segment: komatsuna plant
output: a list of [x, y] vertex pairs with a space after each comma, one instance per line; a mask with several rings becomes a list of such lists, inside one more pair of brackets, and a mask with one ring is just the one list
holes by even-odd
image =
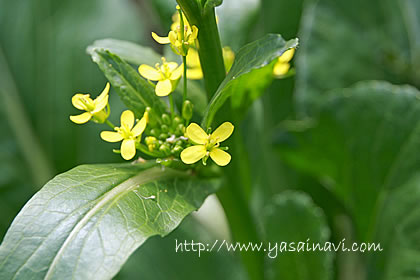
[[[12, 223], [0, 248], [0, 279], [110, 279], [116, 274], [132, 253], [150, 237], [156, 235], [165, 236], [175, 229], [188, 214], [199, 208], [206, 197], [216, 191], [226, 212], [234, 240], [242, 241], [258, 241], [260, 233], [247, 205], [241, 180], [232, 174], [242, 171], [248, 162], [241, 157], [241, 130], [239, 124], [249, 106], [256, 100], [275, 77], [280, 78], [289, 76], [290, 61], [298, 44], [297, 39], [286, 41], [278, 34], [270, 34], [244, 46], [235, 53], [227, 46], [221, 46], [214, 8], [223, 1], [179, 0], [171, 28], [167, 35], [151, 33], [158, 44], [169, 45], [175, 55], [165, 58], [144, 47], [115, 40], [96, 41], [87, 51], [108, 80], [101, 94], [75, 94], [71, 101], [78, 113], [70, 116], [71, 121], [80, 125], [90, 122], [105, 126], [99, 137], [113, 144], [113, 151], [129, 163], [121, 164], [82, 165], [53, 178], [27, 203]], [[260, 279], [264, 272], [264, 259], [262, 254], [243, 254], [241, 258], [251, 279]], [[115, 90], [127, 108], [124, 112], [114, 112], [108, 102], [111, 87]], [[108, 117], [120, 113], [120, 123], [114, 124]], [[127, 55], [125, 47], [129, 44], [134, 52]], [[247, 80], [259, 80], [257, 88]], [[195, 80], [203, 80], [204, 89]]]

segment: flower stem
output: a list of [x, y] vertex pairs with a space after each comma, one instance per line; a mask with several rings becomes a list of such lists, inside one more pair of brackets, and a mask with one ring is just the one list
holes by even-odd
[[174, 116], [174, 103], [173, 99], [172, 94], [169, 95], [170, 108], [172, 119]]
[[114, 130], [115, 129], [115, 125], [110, 121], [108, 120], [109, 119], [105, 120], [105, 122], [108, 126]]
[[183, 68], [184, 73], [183, 77], [184, 81], [183, 98], [183, 103], [181, 104], [185, 104], [184, 103], [187, 99], [187, 69], [186, 60], [186, 56], [183, 56], [183, 58], [184, 70]]

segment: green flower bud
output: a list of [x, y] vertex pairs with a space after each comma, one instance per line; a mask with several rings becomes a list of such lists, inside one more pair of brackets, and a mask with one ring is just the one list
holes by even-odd
[[167, 144], [166, 143], [162, 144], [159, 148], [159, 151], [165, 154], [168, 154], [170, 151], [170, 146]]
[[183, 149], [183, 147], [178, 145], [176, 145], [171, 151], [172, 154], [176, 154], [180, 153]]
[[168, 134], [164, 133], [161, 133], [158, 138], [161, 140], [163, 140], [163, 141], [167, 139], [168, 138]]
[[188, 100], [187, 100], [183, 103], [182, 110], [182, 116], [186, 121], [188, 123], [192, 117], [193, 113], [193, 104]]
[[167, 125], [163, 124], [161, 127], [162, 132], [165, 133], [169, 131], [169, 127]]
[[185, 130], [185, 126], [183, 124], [179, 124], [176, 129], [176, 134], [179, 135], [184, 135]]
[[149, 134], [153, 136], [158, 137], [160, 134], [160, 130], [156, 128], [152, 128], [154, 129], [151, 129]]
[[170, 115], [164, 114], [162, 114], [162, 121], [164, 124], [169, 126], [171, 124], [171, 120], [169, 116]]

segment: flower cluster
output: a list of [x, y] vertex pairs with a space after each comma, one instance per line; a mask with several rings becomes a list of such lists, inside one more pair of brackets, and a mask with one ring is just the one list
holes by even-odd
[[[102, 131], [99, 136], [106, 142], [121, 142], [120, 149], [113, 152], [120, 153], [123, 159], [131, 161], [139, 151], [143, 157], [154, 158], [160, 162], [181, 162], [187, 165], [195, 164], [201, 160], [205, 166], [209, 157], [219, 166], [225, 166], [231, 161], [231, 157], [226, 151], [228, 147], [220, 147], [220, 143], [226, 140], [233, 133], [234, 127], [230, 122], [226, 122], [221, 125], [212, 133], [204, 131], [197, 123], [189, 123], [193, 116], [193, 105], [187, 98], [187, 79], [202, 79], [203, 75], [200, 62], [198, 46], [196, 42], [199, 30], [195, 25], [191, 26], [178, 6], [177, 12], [173, 17], [173, 23], [167, 37], [161, 37], [152, 32], [152, 37], [160, 44], [170, 44], [173, 51], [182, 57], [183, 64], [168, 61], [163, 56], [161, 62], [152, 66], [143, 64], [138, 67], [138, 71], [141, 77], [147, 79], [154, 88], [157, 96], [168, 100], [169, 107], [166, 113], [158, 114], [153, 108], [147, 107], [141, 116], [130, 110], [123, 111], [120, 117], [120, 126], [115, 126], [108, 118], [110, 114], [109, 97], [110, 84], [108, 83], [103, 91], [96, 99], [92, 100], [89, 94], [75, 94], [71, 100], [75, 108], [86, 112], [75, 116], [70, 116], [71, 121], [78, 124], [83, 124], [90, 120], [97, 123], [106, 123], [113, 131]], [[173, 93], [176, 89], [182, 76], [184, 80], [184, 89], [181, 109], [177, 110], [173, 97]], [[227, 72], [233, 66], [234, 54], [230, 48], [224, 47], [223, 52]]]

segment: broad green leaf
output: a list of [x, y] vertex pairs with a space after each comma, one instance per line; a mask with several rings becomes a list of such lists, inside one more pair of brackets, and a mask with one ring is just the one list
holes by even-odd
[[[420, 223], [410, 225], [400, 224], [402, 228], [397, 235], [392, 235], [388, 229], [381, 227], [380, 222], [388, 224], [388, 228], [396, 227], [397, 220], [388, 215], [406, 215], [411, 224], [413, 217], [417, 215], [412, 209], [394, 199], [394, 192], [403, 195], [412, 195], [402, 189], [411, 181], [420, 168], [420, 158], [416, 155], [420, 148], [420, 92], [409, 86], [396, 86], [383, 82], [364, 82], [351, 88], [332, 91], [322, 106], [313, 126], [301, 132], [294, 131], [295, 137], [282, 144], [281, 155], [294, 167], [318, 178], [323, 185], [336, 196], [348, 211], [353, 220], [358, 240], [365, 242], [380, 241], [385, 234], [399, 239], [389, 243], [399, 242], [403, 239], [413, 243], [420, 229]], [[386, 249], [378, 254], [388, 262], [400, 255], [410, 258], [405, 246], [393, 246], [393, 250]], [[405, 263], [404, 270], [418, 271], [418, 266], [406, 267], [414, 262], [418, 253], [413, 249], [413, 259]], [[383, 262], [377, 269], [376, 273], [385, 270]], [[403, 273], [393, 279], [405, 279]], [[373, 277], [369, 279], [385, 279], [383, 277]]]
[[116, 55], [106, 50], [98, 49], [94, 49], [91, 53], [93, 61], [98, 64], [99, 67], [105, 75], [119, 95], [126, 106], [135, 112], [137, 116], [142, 115], [146, 107], [151, 107], [159, 116], [167, 110], [162, 100], [155, 93], [153, 86], [143, 79], [135, 69]]
[[218, 185], [218, 179], [201, 180], [182, 172], [162, 167], [150, 162], [142, 164], [128, 164], [86, 165], [77, 167], [56, 177], [44, 186], [24, 207], [11, 226], [0, 248], [0, 279], [110, 279], [115, 275], [133, 251], [149, 237], [155, 235], [165, 236], [177, 227], [184, 217], [199, 207], [207, 195], [215, 191]]
[[303, 105], [301, 109], [302, 113], [310, 113], [315, 109], [310, 105], [331, 89], [348, 87], [356, 82], [364, 80], [386, 80], [393, 83], [400, 84], [407, 83], [420, 86], [420, 45], [419, 35], [420, 22], [418, 18], [418, 12], [420, 8], [420, 2], [416, 0], [373, 0], [369, 1], [359, 0], [354, 1], [338, 0], [321, 0], [317, 1], [307, 1], [303, 15], [300, 34], [302, 41], [302, 46], [297, 57], [297, 78], [296, 97], [299, 105]]
[[[319, 243], [322, 248], [329, 239], [330, 233], [325, 217], [321, 209], [314, 205], [309, 196], [303, 193], [291, 192], [285, 192], [276, 195], [266, 207], [264, 214], [264, 219], [266, 235], [266, 240], [270, 243], [271, 251], [267, 251], [266, 263], [267, 279], [288, 279], [303, 280], [320, 279], [318, 280], [332, 279], [332, 261], [333, 253], [322, 251], [306, 251], [307, 243], [311, 245]], [[293, 252], [279, 251], [285, 248], [289, 249], [292, 242], [296, 251]], [[275, 247], [276, 242], [279, 247]], [[277, 252], [273, 249], [276, 248]]]
[[157, 63], [161, 63], [161, 56], [152, 49], [151, 48], [142, 46], [132, 42], [114, 39], [102, 39], [92, 42], [94, 43], [87, 48], [87, 54], [93, 55], [96, 49], [102, 49], [107, 50], [112, 53], [118, 56], [123, 60], [131, 64], [136, 65], [146, 64], [154, 66]]
[[[286, 50], [297, 47], [298, 43], [297, 39], [286, 41], [279, 35], [275, 34], [268, 34], [262, 38], [245, 46], [240, 49], [236, 56], [234, 64], [214, 95], [204, 115], [202, 125], [206, 127], [210, 126], [216, 113], [222, 106], [228, 98], [232, 96], [234, 92], [233, 90], [234, 86], [239, 84], [247, 79], [257, 70], [265, 67], [269, 67], [271, 62], [278, 57], [283, 54]], [[235, 98], [249, 98], [248, 96], [244, 97], [241, 95], [246, 95], [251, 90], [247, 88], [242, 88], [235, 93]], [[261, 74], [263, 72], [259, 71], [255, 73]], [[253, 93], [254, 97], [259, 94]], [[264, 72], [266, 77], [268, 71]]]

